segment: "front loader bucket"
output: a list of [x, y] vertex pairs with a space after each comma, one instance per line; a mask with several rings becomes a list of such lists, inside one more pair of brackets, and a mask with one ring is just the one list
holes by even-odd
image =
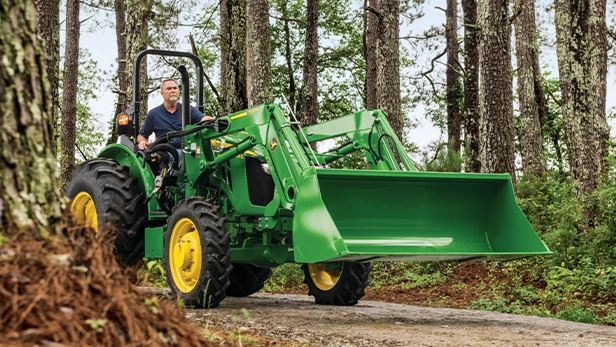
[[299, 262], [346, 261], [419, 260], [446, 261], [462, 261], [478, 259], [495, 260], [508, 260], [533, 255], [552, 254], [540, 239], [516, 203], [511, 182], [508, 174], [474, 174], [419, 172], [367, 171], [320, 169], [315, 169], [313, 175], [306, 175], [298, 192], [294, 214], [293, 237], [295, 260]]

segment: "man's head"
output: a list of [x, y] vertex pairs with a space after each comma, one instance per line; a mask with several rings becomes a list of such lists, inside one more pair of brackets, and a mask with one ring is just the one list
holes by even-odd
[[179, 89], [178, 84], [175, 79], [169, 78], [164, 80], [161, 84], [160, 91], [165, 103], [176, 104], [179, 100]]

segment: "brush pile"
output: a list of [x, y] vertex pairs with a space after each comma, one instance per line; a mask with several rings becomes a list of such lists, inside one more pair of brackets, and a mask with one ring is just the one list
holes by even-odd
[[0, 247], [0, 343], [4, 346], [175, 346], [214, 346], [211, 342], [206, 341], [197, 329], [185, 321], [181, 311], [174, 301], [163, 300], [155, 295], [138, 291], [130, 282], [131, 269], [122, 269], [115, 260], [112, 246], [113, 232], [103, 232], [97, 235], [91, 228], [72, 228], [66, 231], [67, 237], [46, 241], [37, 240], [23, 233], [16, 236]]

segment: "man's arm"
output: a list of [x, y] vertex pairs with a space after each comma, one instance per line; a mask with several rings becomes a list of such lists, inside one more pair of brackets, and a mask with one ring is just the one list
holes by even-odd
[[141, 151], [147, 148], [150, 144], [147, 139], [145, 135], [149, 136], [151, 135], [153, 131], [152, 126], [152, 119], [151, 110], [146, 116], [142, 127], [137, 137], [137, 141], [138, 147]]
[[143, 150], [147, 148], [150, 144], [144, 136], [140, 135], [137, 136], [137, 140], [138, 148], [141, 150]]
[[191, 116], [193, 123], [194, 124], [195, 124], [201, 121], [210, 119], [214, 119], [213, 117], [206, 115], [205, 115], [202, 113], [196, 108], [192, 106], [191, 107]]

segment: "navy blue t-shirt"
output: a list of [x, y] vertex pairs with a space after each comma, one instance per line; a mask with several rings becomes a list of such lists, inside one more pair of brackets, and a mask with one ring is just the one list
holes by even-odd
[[[138, 135], [148, 138], [152, 132], [155, 133], [156, 138], [159, 138], [168, 132], [173, 131], [178, 131], [182, 130], [182, 106], [179, 102], [174, 113], [169, 112], [165, 109], [163, 104], [150, 110]], [[200, 121], [205, 115], [192, 106], [190, 108], [191, 114], [190, 116], [191, 120], [190, 124], [194, 124]], [[177, 148], [181, 148], [181, 137], [171, 139], [168, 143]]]

